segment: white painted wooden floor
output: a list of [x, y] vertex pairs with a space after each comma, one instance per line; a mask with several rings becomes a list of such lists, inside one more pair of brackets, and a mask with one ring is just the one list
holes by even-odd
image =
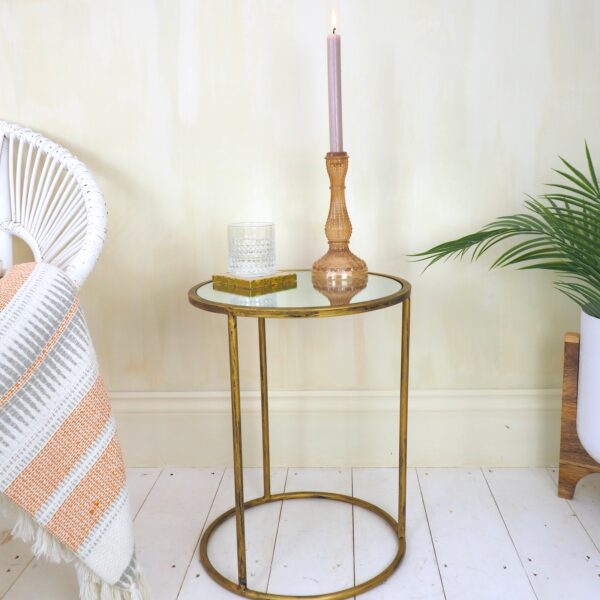
[[[384, 585], [359, 597], [366, 600], [524, 600], [594, 600], [600, 598], [600, 476], [590, 476], [579, 485], [573, 502], [556, 497], [556, 472], [552, 469], [418, 469], [409, 471], [407, 552], [400, 568]], [[386, 525], [359, 508], [319, 500], [293, 501], [257, 507], [246, 513], [248, 548], [249, 582], [252, 587], [277, 593], [313, 594], [349, 586], [371, 576], [389, 561], [394, 549], [394, 540]], [[236, 598], [213, 583], [198, 563], [197, 544], [204, 526], [233, 503], [233, 483], [230, 469], [129, 469], [130, 490], [135, 519], [139, 555], [156, 600], [220, 600]], [[3, 532], [10, 524], [0, 520], [0, 597], [9, 600], [77, 600], [76, 580], [70, 567], [33, 560], [26, 546]], [[397, 485], [396, 471], [389, 469], [290, 469], [274, 469], [273, 490], [317, 489], [358, 495], [395, 513]], [[235, 574], [235, 547], [233, 521], [216, 534], [209, 550], [216, 565], [231, 576]], [[251, 468], [245, 472], [247, 498], [261, 493], [261, 472]]]

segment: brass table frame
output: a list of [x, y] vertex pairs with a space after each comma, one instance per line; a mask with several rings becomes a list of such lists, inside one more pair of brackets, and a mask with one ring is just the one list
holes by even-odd
[[[241, 596], [257, 600], [287, 600], [291, 599], [330, 600], [342, 600], [362, 593], [383, 583], [397, 568], [405, 552], [406, 544], [405, 532], [406, 524], [406, 475], [409, 349], [410, 325], [410, 284], [401, 278], [373, 273], [399, 282], [402, 288], [394, 294], [373, 300], [338, 306], [280, 308], [239, 306], [211, 301], [197, 295], [198, 288], [213, 282], [207, 281], [193, 287], [188, 294], [189, 301], [193, 305], [204, 310], [227, 315], [229, 346], [233, 437], [233, 452], [235, 495], [235, 506], [215, 519], [206, 529], [200, 541], [200, 560], [208, 574], [221, 586]], [[306, 491], [272, 494], [270, 482], [270, 461], [267, 364], [265, 318], [301, 318], [352, 315], [388, 307], [402, 303], [401, 357], [399, 431], [399, 475], [398, 520], [379, 507], [364, 500], [341, 494], [313, 491]], [[262, 592], [247, 588], [247, 575], [244, 513], [246, 509], [272, 502], [307, 498], [317, 498], [348, 503], [370, 511], [385, 521], [393, 530], [397, 538], [398, 546], [395, 556], [385, 569], [370, 579], [352, 587], [322, 594], [297, 596]], [[242, 441], [237, 322], [237, 316], [258, 318], [260, 365], [263, 473], [263, 496], [244, 502]], [[208, 543], [211, 535], [219, 526], [235, 514], [236, 522], [238, 582], [231, 581], [214, 568], [208, 556]]]

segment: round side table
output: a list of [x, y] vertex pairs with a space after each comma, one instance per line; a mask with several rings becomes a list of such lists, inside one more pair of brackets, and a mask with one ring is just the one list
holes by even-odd
[[[313, 600], [340, 600], [360, 594], [384, 582], [398, 566], [405, 552], [406, 490], [406, 465], [410, 307], [411, 284], [401, 278], [369, 272], [367, 286], [353, 296], [322, 293], [313, 287], [310, 271], [297, 271], [297, 288], [253, 297], [248, 297], [215, 290], [211, 280], [195, 286], [188, 293], [190, 304], [201, 309], [226, 315], [228, 322], [233, 439], [235, 506], [215, 519], [206, 529], [200, 542], [200, 559], [205, 569], [216, 582], [228, 590], [244, 597], [259, 600], [276, 600], [309, 598]], [[272, 494], [270, 483], [270, 466], [267, 365], [265, 318], [303, 318], [353, 315], [394, 306], [402, 303], [402, 314], [399, 431], [399, 479], [398, 520], [379, 507], [361, 499], [341, 494], [313, 491]], [[247, 587], [244, 510], [266, 503], [307, 498], [317, 498], [347, 503], [369, 510], [387, 523], [395, 533], [398, 542], [396, 554], [388, 566], [375, 576], [350, 588], [316, 595], [305, 596], [274, 594], [251, 589]], [[243, 464], [238, 351], [237, 317], [255, 317], [258, 321], [260, 365], [263, 468], [263, 496], [244, 503], [242, 468]], [[207, 550], [210, 537], [219, 526], [235, 514], [236, 521], [238, 582], [230, 580], [217, 571], [210, 561]]]

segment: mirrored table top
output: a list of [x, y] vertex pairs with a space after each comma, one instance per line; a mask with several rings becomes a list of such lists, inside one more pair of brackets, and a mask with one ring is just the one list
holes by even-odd
[[196, 307], [213, 312], [236, 315], [273, 318], [335, 316], [365, 312], [387, 307], [402, 302], [410, 296], [410, 283], [400, 278], [388, 275], [369, 273], [366, 284], [361, 289], [339, 288], [316, 289], [313, 284], [310, 270], [286, 271], [295, 272], [297, 276], [297, 287], [291, 289], [255, 296], [245, 296], [213, 289], [213, 281], [208, 281], [193, 287], [189, 292], [189, 300]]

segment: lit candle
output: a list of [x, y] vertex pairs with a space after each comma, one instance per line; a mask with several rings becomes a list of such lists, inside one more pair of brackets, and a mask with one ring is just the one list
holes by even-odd
[[332, 33], [327, 36], [328, 80], [329, 112], [330, 152], [343, 152], [342, 112], [341, 93], [341, 37], [336, 32], [336, 24], [335, 11], [332, 11]]

